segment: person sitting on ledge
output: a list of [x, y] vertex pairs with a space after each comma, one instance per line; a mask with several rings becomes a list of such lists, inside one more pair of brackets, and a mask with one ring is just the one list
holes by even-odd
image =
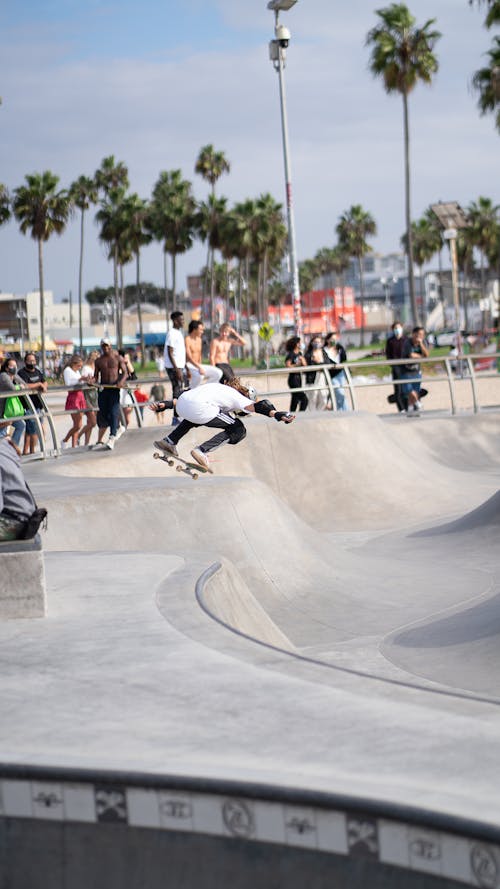
[[47, 510], [39, 509], [21, 471], [19, 449], [9, 437], [1, 437], [0, 442], [0, 542], [21, 539], [29, 539], [35, 536], [41, 524], [47, 516]]

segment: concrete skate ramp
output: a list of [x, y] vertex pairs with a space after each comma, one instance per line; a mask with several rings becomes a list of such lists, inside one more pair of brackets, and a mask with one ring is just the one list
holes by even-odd
[[[261, 481], [311, 527], [323, 531], [375, 530], [425, 520], [479, 505], [496, 489], [490, 477], [498, 470], [498, 418], [495, 414], [476, 417], [410, 420], [397, 415], [386, 421], [373, 414], [314, 414], [305, 413], [289, 428], [257, 416], [249, 418], [247, 439], [236, 447], [227, 446], [216, 454], [215, 471], [217, 477], [244, 477]], [[149, 427], [123, 437], [110, 462], [109, 453], [80, 454], [76, 460], [60, 459], [57, 472], [67, 476], [91, 478], [160, 478], [163, 484], [172, 484], [172, 472], [162, 463], [151, 458], [153, 442], [161, 433]], [[205, 437], [206, 431], [194, 430], [183, 441], [183, 454]]]
[[[205, 558], [204, 567], [220, 559], [224, 565], [207, 587], [208, 606], [213, 615], [246, 635], [329, 665], [375, 672], [387, 678], [403, 678], [403, 673], [453, 686], [449, 670], [434, 669], [433, 648], [424, 645], [427, 668], [402, 657], [395, 642], [381, 643], [404, 627], [429, 619], [462, 603], [491, 595], [494, 572], [486, 548], [479, 566], [477, 557], [486, 540], [475, 542], [476, 559], [463, 561], [459, 549], [443, 554], [442, 542], [432, 528], [422, 531], [420, 544], [399, 529], [460, 509], [491, 494], [495, 479], [492, 469], [482, 475], [444, 466], [425, 451], [418, 462], [407, 450], [439, 436], [433, 422], [400, 420], [397, 426], [370, 415], [345, 417], [304, 417], [288, 429], [252, 417], [247, 441], [236, 448], [227, 447], [217, 453], [216, 476], [193, 482], [151, 458], [152, 430], [126, 436], [114, 453], [76, 454], [74, 461], [58, 461], [56, 468], [64, 496], [53, 500], [45, 549], [126, 552], [132, 547], [145, 553], [167, 550], [189, 555], [190, 549]], [[487, 423], [480, 423], [480, 443], [473, 443], [473, 429], [458, 421], [454, 436], [467, 434], [469, 450], [478, 449], [482, 462], [490, 457]], [[478, 655], [472, 682], [457, 681], [457, 687], [493, 693], [486, 664]], [[432, 571], [419, 572], [417, 596], [409, 564], [432, 565]], [[67, 496], [78, 482], [77, 473], [87, 479], [85, 495]], [[169, 600], [159, 599], [160, 609], [168, 621], [172, 619]], [[374, 538], [366, 529], [393, 529], [392, 533]], [[359, 533], [345, 535], [353, 523], [365, 532], [366, 541]], [[144, 474], [160, 470], [154, 481]], [[449, 450], [451, 433], [445, 423]], [[127, 470], [137, 477], [123, 478]], [[193, 433], [184, 450], [196, 439]], [[330, 534], [317, 531], [326, 526]]]

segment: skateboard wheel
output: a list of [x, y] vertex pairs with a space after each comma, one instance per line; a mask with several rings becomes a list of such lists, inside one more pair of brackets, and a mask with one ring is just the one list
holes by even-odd
[[192, 476], [193, 480], [197, 480], [199, 476], [198, 477], [198, 472], [197, 474], [196, 472], [192, 474]]
[[174, 460], [170, 459], [167, 459], [167, 462], [169, 466], [173, 466], [174, 464]]
[[177, 471], [180, 472], [182, 471], [182, 467], [181, 465], [177, 465], [176, 468]]
[[160, 458], [160, 454], [156, 452], [154, 452], [153, 457], [154, 459], [158, 459]]

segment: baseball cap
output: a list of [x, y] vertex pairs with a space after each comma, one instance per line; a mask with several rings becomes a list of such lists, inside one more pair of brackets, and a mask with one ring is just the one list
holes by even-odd
[[107, 345], [111, 346], [112, 344], [110, 339], [106, 337], [104, 338], [102, 338], [100, 342], [101, 345]]

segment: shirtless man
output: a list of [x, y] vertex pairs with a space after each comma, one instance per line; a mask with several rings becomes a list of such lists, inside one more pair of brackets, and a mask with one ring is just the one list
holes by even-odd
[[117, 352], [112, 349], [111, 341], [107, 338], [103, 338], [100, 343], [102, 355], [95, 360], [95, 367], [94, 384], [106, 386], [98, 393], [98, 406], [97, 423], [99, 428], [97, 445], [102, 444], [106, 429], [110, 427], [110, 434], [106, 445], [108, 449], [113, 449], [116, 441], [126, 429], [119, 425], [120, 407], [120, 389], [123, 388], [128, 377], [127, 367], [125, 361]]
[[246, 345], [245, 340], [226, 322], [221, 325], [219, 332], [219, 336], [213, 339], [210, 346], [210, 364], [219, 368], [222, 372], [222, 380], [223, 382], [234, 377], [234, 373], [229, 363], [229, 354], [230, 350], [233, 345]]
[[188, 334], [185, 339], [186, 357], [186, 363], [191, 375], [190, 388], [195, 388], [205, 382], [219, 382], [222, 376], [222, 370], [211, 365], [202, 365], [202, 343], [204, 331], [204, 326], [202, 320], [193, 320], [189, 323]]
[[[178, 456], [177, 444], [192, 428], [203, 426], [220, 430], [217, 434], [190, 451], [193, 459], [211, 473], [208, 453], [226, 443], [235, 445], [246, 436], [246, 429], [240, 418], [235, 413], [257, 413], [287, 424], [292, 422], [295, 418], [294, 414], [284, 411], [277, 411], [273, 404], [266, 399], [257, 400], [256, 393], [253, 387], [246, 387], [239, 378], [234, 377], [224, 384], [216, 383], [206, 384], [197, 389], [184, 391], [178, 399], [176, 405], [177, 411], [182, 420], [179, 426], [163, 439], [154, 442], [154, 446], [168, 454]], [[150, 408], [156, 412], [172, 408], [172, 400], [151, 404]]]

